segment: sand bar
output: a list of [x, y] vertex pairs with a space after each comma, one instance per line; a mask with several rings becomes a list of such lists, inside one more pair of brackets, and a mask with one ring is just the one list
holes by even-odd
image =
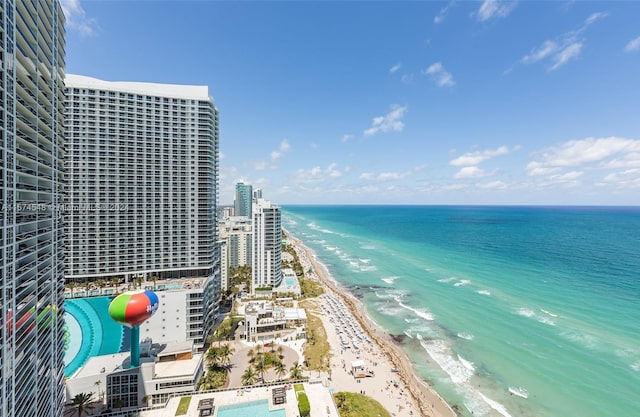
[[[406, 353], [391, 338], [387, 333], [366, 316], [362, 303], [346, 291], [340, 289], [328, 272], [315, 258], [315, 254], [298, 239], [285, 229], [287, 237], [294, 247], [305, 271], [313, 270], [306, 278], [319, 280], [323, 285], [328, 293], [315, 301], [317, 313], [322, 319], [331, 348], [331, 387], [337, 391], [361, 392], [380, 401], [393, 416], [456, 417], [455, 413], [439, 394], [417, 376]], [[347, 324], [348, 331], [356, 333], [361, 329], [371, 341], [357, 342], [359, 349], [347, 348], [340, 340], [340, 327], [339, 318], [341, 314], [350, 315], [344, 320], [358, 323], [352, 328]], [[364, 378], [355, 378], [349, 373], [352, 361], [363, 361], [367, 375], [372, 372], [372, 376]], [[340, 305], [347, 307], [341, 311]]]

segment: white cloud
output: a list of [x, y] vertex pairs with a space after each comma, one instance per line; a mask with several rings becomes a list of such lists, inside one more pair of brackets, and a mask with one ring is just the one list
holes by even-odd
[[278, 149], [270, 152], [268, 161], [257, 161], [253, 163], [253, 168], [256, 170], [264, 170], [268, 168], [275, 169], [277, 168], [276, 162], [287, 152], [289, 151], [291, 147], [287, 139], [283, 139], [280, 144]]
[[584, 172], [582, 171], [572, 171], [562, 174], [552, 175], [549, 179], [555, 182], [561, 182], [574, 181], [580, 177], [583, 176]]
[[493, 189], [502, 190], [507, 188], [508, 186], [505, 182], [497, 180], [498, 181], [494, 181], [485, 183], [479, 183], [475, 184], [476, 188], [487, 189]]
[[616, 137], [608, 137], [604, 138], [590, 138], [568, 141], [556, 147], [552, 147], [544, 150], [532, 161], [527, 166], [527, 174], [531, 176], [545, 175], [566, 168], [585, 166], [602, 169], [614, 166], [633, 166], [633, 164], [640, 163], [640, 140]]
[[389, 71], [390, 73], [394, 73], [401, 69], [402, 65], [400, 62], [392, 66]]
[[625, 52], [631, 52], [640, 51], [640, 36], [628, 42], [624, 49]]
[[340, 178], [342, 174], [337, 168], [337, 163], [332, 163], [326, 168], [322, 168], [318, 166], [312, 168], [307, 170], [301, 169], [295, 172], [293, 178], [292, 177], [293, 182], [299, 185], [301, 184], [305, 184], [321, 182], [325, 180], [330, 179]]
[[407, 106], [400, 106], [395, 104], [391, 106], [391, 111], [384, 116], [380, 116], [373, 118], [371, 127], [367, 129], [363, 132], [365, 136], [370, 136], [380, 132], [384, 133], [391, 131], [400, 132], [404, 129], [404, 124], [401, 120], [404, 116], [407, 110]]
[[635, 168], [627, 170], [608, 174], [604, 178], [602, 183], [598, 183], [597, 185], [604, 186], [606, 185], [611, 186], [612, 185], [616, 187], [621, 189], [630, 188], [640, 188], [640, 168]]
[[447, 72], [441, 62], [436, 62], [428, 67], [424, 72], [425, 74], [430, 75], [439, 87], [450, 87], [456, 84], [451, 73]]
[[579, 56], [583, 46], [583, 42], [575, 42], [568, 45], [554, 55], [553, 59], [553, 64], [549, 68], [550, 72], [554, 70], [565, 64], [571, 60]]
[[545, 40], [540, 46], [535, 48], [528, 54], [521, 58], [520, 62], [524, 64], [532, 64], [547, 59], [551, 60], [551, 65], [548, 66], [548, 71], [554, 71], [579, 56], [584, 46], [585, 41], [582, 35], [590, 25], [608, 16], [606, 12], [597, 12], [592, 14], [588, 17], [580, 28], [565, 33], [552, 40]]
[[460, 169], [453, 177], [455, 179], [461, 179], [480, 178], [494, 175], [496, 171], [488, 172], [476, 166], [467, 166]]
[[405, 83], [410, 83], [413, 79], [413, 74], [409, 73], [410, 74], [403, 74], [401, 78], [401, 81]]
[[286, 139], [285, 139], [281, 141], [279, 149], [271, 152], [270, 157], [271, 161], [275, 161], [278, 159], [286, 152], [290, 149], [290, 145]]
[[343, 142], [347, 142], [352, 139], [354, 138], [354, 136], [350, 134], [344, 134], [341, 140]]
[[517, 6], [517, 1], [489, 0], [484, 0], [476, 13], [476, 16], [479, 21], [485, 21], [489, 20], [493, 18], [500, 18], [508, 16], [513, 10]]
[[445, 7], [441, 9], [439, 13], [434, 18], [434, 24], [438, 24], [443, 22], [450, 9], [455, 5], [456, 0], [451, 0]]
[[85, 11], [80, 4], [80, 0], [60, 0], [60, 4], [66, 19], [66, 25], [68, 29], [74, 30], [85, 36], [91, 36], [96, 34], [98, 30], [97, 20], [95, 18], [91, 18], [87, 16]]
[[449, 165], [456, 166], [468, 166], [477, 165], [482, 162], [497, 156], [505, 155], [509, 153], [509, 149], [505, 146], [501, 146], [500, 148], [466, 153], [450, 161]]
[[411, 174], [411, 172], [385, 172], [376, 174], [372, 173], [364, 173], [360, 175], [360, 179], [371, 181], [388, 181], [397, 180], [405, 178]]
[[531, 53], [522, 58], [522, 63], [532, 63], [537, 62], [543, 59], [557, 51], [558, 47], [557, 43], [553, 41], [547, 40], [539, 47], [531, 51]]

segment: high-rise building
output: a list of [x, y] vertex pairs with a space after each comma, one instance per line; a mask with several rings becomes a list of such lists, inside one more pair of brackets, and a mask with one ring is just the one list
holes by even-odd
[[249, 184], [245, 184], [242, 182], [236, 183], [236, 189], [234, 205], [234, 216], [242, 216], [251, 217], [252, 213], [252, 196], [253, 198], [252, 186]]
[[253, 222], [252, 285], [253, 283], [252, 293], [256, 288], [277, 287], [282, 282], [281, 261], [281, 245], [282, 239], [281, 216], [280, 208], [263, 199], [259, 199], [254, 202], [253, 211]]
[[124, 278], [163, 279], [196, 277], [207, 278], [203, 312], [207, 324], [211, 322], [220, 291], [220, 262], [216, 228], [216, 213], [218, 193], [218, 165], [219, 159], [218, 112], [206, 86], [175, 85], [134, 82], [108, 82], [84, 76], [68, 74], [66, 80], [66, 120], [68, 190], [67, 203], [78, 210], [70, 211], [66, 217], [68, 233], [66, 280], [82, 281], [103, 278]]
[[58, 215], [62, 209], [64, 137], [63, 133], [65, 45], [64, 14], [56, 0], [25, 1], [0, 0], [0, 416], [41, 417], [63, 416], [64, 404], [64, 343], [63, 298], [64, 290], [63, 267], [64, 262], [62, 218]]

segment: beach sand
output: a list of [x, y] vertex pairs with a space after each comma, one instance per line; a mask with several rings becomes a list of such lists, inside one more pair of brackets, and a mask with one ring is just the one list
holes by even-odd
[[[315, 254], [293, 235], [285, 231], [289, 240], [293, 245], [305, 271], [313, 270], [307, 274], [307, 279], [315, 279], [322, 283], [327, 293], [313, 301], [315, 313], [322, 319], [331, 348], [331, 360], [330, 387], [336, 391], [360, 392], [378, 400], [393, 416], [456, 417], [455, 412], [433, 389], [417, 376], [406, 353], [393, 341], [389, 335], [366, 316], [362, 303], [346, 291], [341, 291], [322, 265], [316, 261]], [[356, 353], [352, 348], [343, 349], [336, 331], [336, 322], [340, 311], [344, 311], [349, 317], [345, 317], [346, 321], [354, 323], [356, 330], [362, 329], [373, 343], [359, 342], [360, 348]], [[367, 371], [373, 372], [373, 376], [355, 379], [350, 373], [351, 361], [363, 360]], [[344, 305], [344, 310], [339, 310]]]

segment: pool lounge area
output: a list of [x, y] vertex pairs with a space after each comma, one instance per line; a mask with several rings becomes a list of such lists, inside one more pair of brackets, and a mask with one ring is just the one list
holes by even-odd
[[[298, 417], [299, 413], [295, 390], [291, 382], [283, 382], [271, 385], [250, 388], [242, 387], [191, 395], [189, 406], [184, 417], [201, 417], [200, 412], [206, 407], [202, 405], [208, 403], [213, 409], [212, 417]], [[330, 390], [323, 384], [322, 380], [318, 379], [304, 383], [304, 389], [309, 398], [312, 416], [317, 415], [324, 417], [340, 417], [334, 405]], [[140, 413], [140, 417], [165, 417], [174, 415], [183, 396], [179, 396], [170, 399], [164, 408], [144, 411]], [[285, 397], [284, 402], [275, 401], [275, 397], [280, 396], [282, 393]]]

